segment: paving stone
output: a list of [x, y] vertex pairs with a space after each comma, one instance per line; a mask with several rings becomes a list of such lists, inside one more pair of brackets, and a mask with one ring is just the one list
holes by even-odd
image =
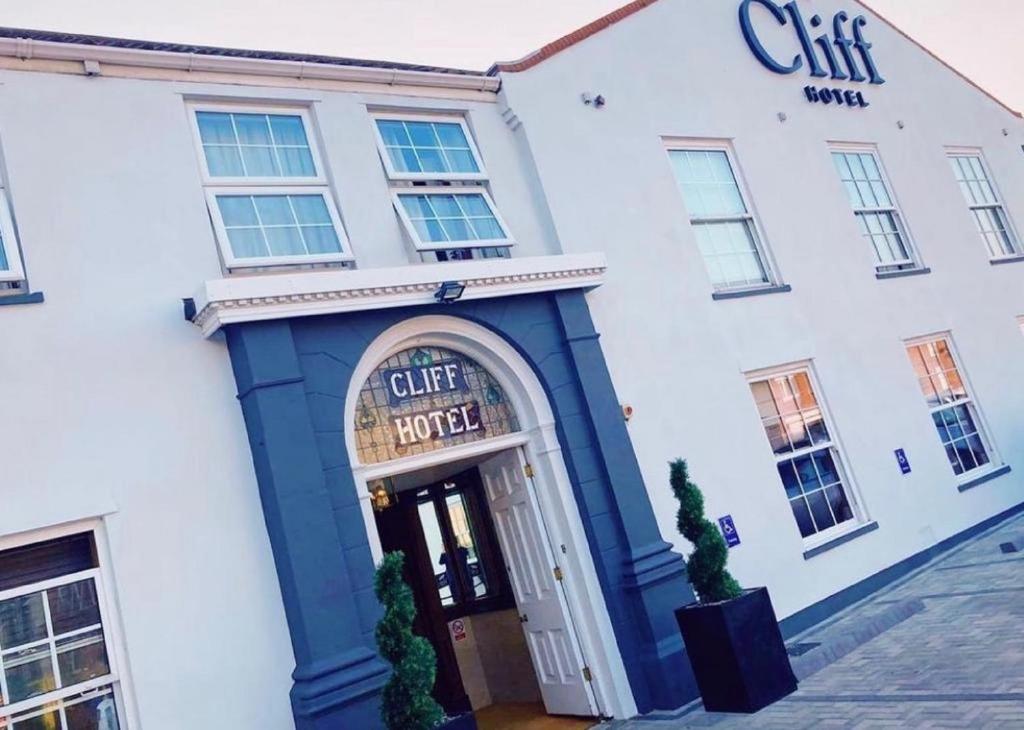
[[923, 569], [820, 626], [792, 639], [790, 643], [821, 642], [822, 646], [791, 660], [802, 682], [797, 693], [751, 716], [708, 713], [699, 708], [604, 724], [600, 730], [678, 730], [686, 728], [713, 728], [717, 730], [798, 730], [805, 727], [850, 730], [888, 728], [1024, 730], [1024, 562], [1020, 554], [1003, 554], [999, 545], [1021, 539], [1024, 522], [1023, 516], [1013, 519], [932, 562]]

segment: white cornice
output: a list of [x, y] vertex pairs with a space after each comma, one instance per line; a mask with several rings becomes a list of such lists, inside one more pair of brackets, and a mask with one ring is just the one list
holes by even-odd
[[606, 266], [604, 255], [596, 253], [410, 265], [397, 268], [353, 270], [307, 271], [282, 274], [240, 276], [206, 281], [194, 298], [197, 312], [194, 322], [207, 338], [227, 324], [433, 304], [435, 292], [445, 281], [457, 281], [466, 285], [462, 301], [571, 289], [596, 287], [602, 283]]
[[298, 79], [315, 79], [480, 91], [495, 92], [501, 83], [498, 78], [482, 74], [462, 74], [362, 66], [350, 66], [302, 61], [276, 60], [137, 49], [55, 42], [23, 38], [0, 38], [0, 55], [26, 60], [31, 59], [84, 62], [88, 61], [121, 66], [200, 72], [210, 72]]

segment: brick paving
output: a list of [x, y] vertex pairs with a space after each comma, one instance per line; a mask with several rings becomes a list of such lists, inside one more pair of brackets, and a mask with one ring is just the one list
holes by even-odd
[[[906, 578], [789, 642], [821, 642], [821, 647], [792, 661], [801, 680], [798, 692], [753, 716], [705, 713], [699, 703], [672, 713], [656, 713], [640, 719], [607, 723], [600, 730], [673, 730], [685, 728], [796, 730], [803, 728], [955, 728], [1024, 730], [1024, 553], [1001, 553], [1000, 544], [1013, 541], [1024, 546], [1024, 515], [1020, 515], [942, 556]], [[851, 644], [849, 635], [863, 636], [864, 641]]]

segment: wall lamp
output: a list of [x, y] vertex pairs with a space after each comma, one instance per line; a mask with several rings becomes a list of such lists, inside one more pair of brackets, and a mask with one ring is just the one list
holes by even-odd
[[439, 303], [453, 303], [457, 301], [462, 297], [466, 287], [465, 284], [454, 281], [449, 281], [441, 284], [434, 296]]

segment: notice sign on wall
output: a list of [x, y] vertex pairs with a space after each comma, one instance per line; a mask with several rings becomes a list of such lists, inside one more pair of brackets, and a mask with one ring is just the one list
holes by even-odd
[[467, 637], [465, 621], [462, 619], [455, 619], [450, 624], [450, 630], [453, 641], [457, 642], [464, 641]]
[[740, 539], [733, 519], [731, 515], [727, 515], [718, 519], [719, 525], [728, 547], [731, 548], [740, 545]]

